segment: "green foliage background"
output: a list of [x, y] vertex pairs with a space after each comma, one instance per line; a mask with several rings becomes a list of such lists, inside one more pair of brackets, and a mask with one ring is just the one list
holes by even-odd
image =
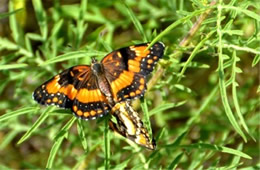
[[[259, 78], [260, 42], [259, 25], [260, 4], [258, 0], [247, 1], [243, 0], [218, 1], [212, 5], [206, 0], [129, 0], [125, 1], [117, 0], [105, 1], [101, 0], [63, 1], [19, 0], [11, 0], [1, 4], [9, 10], [0, 14], [0, 144], [0, 169], [21, 168], [89, 169], [122, 169], [126, 168], [141, 169], [230, 169], [234, 168], [255, 169], [260, 169], [259, 156], [259, 104]], [[166, 49], [164, 56], [151, 76], [150, 88], [143, 100], [134, 103], [135, 109], [142, 115], [144, 122], [148, 129], [152, 129], [158, 145], [156, 151], [149, 151], [113, 134], [108, 130], [107, 118], [87, 122], [78, 120], [71, 115], [69, 110], [64, 110], [53, 107], [42, 107], [35, 103], [31, 97], [33, 90], [42, 83], [66, 68], [80, 64], [89, 64], [91, 56], [96, 56], [100, 59], [114, 49], [138, 43], [158, 40], [164, 42]], [[196, 30], [192, 27], [197, 20], [203, 21]], [[209, 15], [205, 18], [198, 18], [207, 11]], [[192, 35], [185, 40], [186, 44], [181, 43], [186, 35]], [[195, 30], [195, 34], [188, 34], [190, 30]]]

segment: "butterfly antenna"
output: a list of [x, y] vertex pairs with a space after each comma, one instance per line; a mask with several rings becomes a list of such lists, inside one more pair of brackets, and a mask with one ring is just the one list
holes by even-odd
[[92, 64], [97, 62], [96, 58], [95, 57], [91, 57], [92, 63]]

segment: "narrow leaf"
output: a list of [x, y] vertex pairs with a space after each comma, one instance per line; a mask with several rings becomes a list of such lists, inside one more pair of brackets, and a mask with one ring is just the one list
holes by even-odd
[[32, 126], [20, 139], [17, 143], [18, 144], [20, 144], [30, 137], [35, 130], [43, 123], [48, 116], [48, 113], [53, 110], [54, 110], [54, 107], [48, 107], [41, 115]]
[[77, 51], [75, 52], [71, 52], [55, 57], [48, 60], [41, 64], [41, 66], [47, 65], [50, 64], [59, 62], [68, 60], [73, 59], [85, 57], [89, 57], [89, 58], [93, 56], [104, 56], [107, 54], [103, 52], [92, 51], [94, 52]]
[[27, 64], [6, 64], [4, 65], [0, 65], [0, 70], [4, 70], [17, 69], [24, 68], [28, 66]]
[[253, 159], [250, 156], [242, 152], [241, 151], [226, 147], [219, 146], [205, 143], [196, 143], [198, 144], [182, 145], [179, 147], [189, 148], [206, 149], [217, 151], [223, 152], [224, 153], [228, 153], [234, 155], [235, 155], [248, 159]]
[[18, 110], [5, 113], [4, 115], [0, 116], [0, 122], [5, 120], [10, 119], [14, 117], [18, 117], [17, 116], [25, 114], [34, 112], [38, 110], [40, 108], [32, 107], [24, 107], [26, 108], [22, 108]]
[[135, 15], [131, 9], [126, 5], [125, 6], [127, 13], [132, 21], [137, 30], [143, 38], [143, 39], [146, 43], [148, 40], [146, 36], [143, 28], [140, 22]]
[[0, 13], [0, 19], [2, 19], [6, 17], [10, 17], [9, 16], [19, 12], [24, 9], [22, 8], [18, 9], [17, 9], [13, 11], [5, 13]]
[[84, 130], [82, 123], [82, 121], [80, 118], [77, 122], [77, 128], [81, 142], [82, 145], [85, 151], [87, 151], [87, 143]]
[[167, 169], [176, 169], [176, 168], [182, 157], [184, 153], [183, 151], [182, 153], [181, 153], [178, 155], [176, 157], [170, 164]]
[[178, 82], [180, 81], [183, 76], [185, 71], [190, 64], [193, 59], [199, 50], [204, 44], [215, 32], [216, 31], [211, 31], [204, 39], [200, 41], [198, 45], [195, 47], [190, 56], [186, 62], [179, 75], [179, 77], [177, 81]]
[[[57, 135], [58, 136], [55, 141], [54, 145], [53, 145], [49, 155], [46, 167], [47, 169], [51, 169], [53, 165], [54, 160], [59, 149], [61, 145], [63, 140], [65, 137], [66, 133], [63, 132], [68, 132], [68, 131], [73, 124], [76, 120], [77, 118], [73, 116], [66, 124]], [[59, 135], [62, 133], [64, 135]]]
[[149, 116], [151, 116], [158, 113], [162, 112], [168, 109], [180, 106], [186, 103], [186, 101], [180, 101], [182, 102], [174, 103], [165, 103], [161, 104], [150, 111], [149, 112]]

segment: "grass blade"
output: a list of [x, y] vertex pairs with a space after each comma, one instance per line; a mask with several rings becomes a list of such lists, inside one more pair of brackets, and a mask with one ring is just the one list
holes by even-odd
[[[16, 15], [11, 15], [9, 19], [10, 20], [9, 25], [10, 23], [10, 29], [12, 30], [12, 34], [11, 34], [14, 40], [17, 44], [19, 44], [20, 36], [18, 29], [18, 27], [16, 19]], [[14, 11], [14, 3], [13, 1], [9, 1], [9, 11], [12, 12]]]
[[186, 103], [186, 99], [185, 101], [183, 101], [176, 103], [163, 103], [153, 109], [149, 111], [149, 116], [151, 116], [158, 113], [165, 111], [165, 110], [180, 106]]
[[30, 137], [35, 130], [43, 123], [48, 116], [48, 113], [55, 109], [54, 107], [48, 107], [40, 116], [32, 126], [20, 139], [17, 143], [18, 145], [20, 144]]
[[259, 62], [260, 60], [260, 54], [259, 54], [255, 56], [253, 62], [252, 63], [252, 67], [256, 66]]
[[36, 107], [24, 107], [26, 108], [17, 109], [19, 110], [9, 112], [1, 116], [0, 117], [0, 122], [3, 121], [7, 120], [8, 119], [12, 119], [10, 118], [16, 117], [20, 115], [21, 115], [34, 112], [40, 109]]
[[149, 41], [148, 40], [143, 28], [140, 22], [135, 15], [131, 9], [126, 5], [125, 6], [126, 10], [128, 15], [132, 21], [135, 27], [142, 37], [145, 42]]
[[87, 149], [87, 143], [84, 131], [84, 129], [82, 124], [82, 120], [80, 118], [77, 122], [77, 128], [81, 142], [83, 147], [86, 153]]
[[184, 153], [183, 151], [182, 153], [181, 153], [177, 156], [176, 157], [170, 164], [167, 169], [176, 169], [176, 168], [182, 157]]
[[197, 53], [204, 44], [216, 31], [211, 31], [204, 39], [200, 41], [196, 47], [195, 47], [187, 61], [186, 61], [184, 66], [181, 71], [179, 75], [179, 77], [177, 81], [178, 82], [180, 81], [183, 76], [185, 71], [190, 64], [193, 59]]
[[200, 149], [207, 149], [215, 151], [219, 151], [224, 153], [228, 153], [234, 155], [242, 157], [246, 159], [253, 159], [250, 156], [242, 152], [241, 151], [226, 147], [219, 146], [205, 143], [196, 143], [198, 144], [182, 145], [179, 147], [183, 147], [188, 149], [192, 148], [195, 149], [193, 148]]
[[148, 49], [155, 43], [158, 41], [172, 30], [179, 25], [184, 23], [186, 21], [192, 18], [193, 17], [198, 15], [202, 13], [206, 10], [208, 9], [199, 9], [201, 10], [197, 10], [192, 13], [191, 14], [184, 17], [176, 21], [170, 25], [154, 38], [151, 42], [147, 48]]
[[94, 52], [79, 51], [75, 51], [77, 52], [71, 52], [55, 57], [45, 61], [46, 62], [44, 62], [39, 65], [43, 66], [59, 62], [68, 60], [73, 59], [75, 59], [85, 57], [89, 57], [89, 58], [93, 56], [103, 56], [107, 54], [103, 52], [92, 51]]
[[18, 9], [17, 9], [13, 11], [5, 13], [0, 13], [0, 19], [2, 19], [10, 16], [21, 11], [22, 10], [24, 9], [22, 8]]
[[47, 169], [51, 169], [53, 165], [54, 160], [57, 153], [63, 140], [67, 134], [69, 129], [70, 129], [73, 124], [77, 119], [77, 118], [73, 116], [66, 124], [57, 135], [55, 138], [55, 140], [54, 145], [53, 145], [49, 155], [46, 167]]
[[24, 68], [28, 66], [27, 64], [6, 64], [4, 65], [0, 65], [0, 70], [6, 70], [15, 69], [19, 69]]
[[35, 12], [37, 19], [40, 29], [43, 40], [46, 40], [48, 33], [48, 27], [46, 14], [42, 5], [42, 2], [39, 0], [33, 0], [32, 2]]
[[109, 121], [108, 117], [106, 117], [105, 122], [104, 138], [104, 142], [105, 156], [105, 169], [110, 169], [110, 137], [109, 132], [110, 134], [108, 122]]

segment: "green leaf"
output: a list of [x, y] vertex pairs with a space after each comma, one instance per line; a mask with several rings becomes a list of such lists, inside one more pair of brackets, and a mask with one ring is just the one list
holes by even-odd
[[252, 67], [256, 66], [258, 64], [260, 60], [260, 54], [257, 54], [257, 56], [256, 54], [252, 63]]
[[220, 5], [218, 7], [218, 12], [217, 19], [218, 17], [217, 24], [218, 42], [218, 56], [219, 54], [218, 60], [219, 58], [218, 65], [219, 83], [219, 88], [221, 96], [222, 103], [224, 107], [225, 111], [226, 114], [230, 122], [236, 131], [244, 140], [245, 141], [247, 141], [247, 139], [245, 135], [241, 129], [233, 114], [229, 104], [226, 90], [225, 79], [224, 67], [223, 60], [223, 47], [222, 40], [221, 23], [220, 18], [222, 13], [222, 9]]
[[243, 36], [244, 34], [245, 33], [241, 30], [223, 30], [222, 32], [227, 34], [231, 36], [234, 35]]
[[77, 51], [75, 52], [71, 52], [55, 57], [48, 60], [40, 64], [42, 66], [43, 66], [59, 62], [68, 60], [73, 59], [75, 59], [85, 57], [89, 57], [89, 58], [93, 56], [105, 56], [106, 54], [107, 53], [94, 51], [90, 52], [81, 51]]
[[[192, 93], [192, 90], [190, 88], [183, 86], [185, 85], [179, 84], [174, 84], [174, 87], [180, 90], [184, 91], [188, 93]], [[179, 76], [178, 75], [178, 77], [179, 77]]]
[[17, 69], [24, 68], [28, 66], [27, 64], [6, 64], [4, 65], [0, 65], [0, 70], [4, 70]]
[[0, 146], [0, 150], [2, 150], [9, 144], [10, 144], [13, 139], [18, 135], [19, 131], [18, 130], [14, 130], [10, 132], [6, 135], [5, 136], [1, 141]]
[[242, 157], [246, 159], [253, 159], [250, 156], [242, 152], [241, 151], [226, 147], [222, 146], [220, 146], [204, 143], [195, 143], [197, 144], [183, 145], [179, 146], [182, 147], [189, 149], [191, 148], [196, 149], [207, 149], [215, 151], [219, 151], [223, 153], [226, 153]]
[[131, 9], [126, 5], [125, 6], [127, 13], [132, 21], [135, 27], [140, 34], [143, 38], [143, 41], [147, 42], [148, 40], [145, 33], [143, 28], [140, 22], [135, 15]]
[[185, 101], [183, 101], [176, 103], [163, 103], [159, 105], [153, 109], [149, 111], [149, 116], [151, 116], [158, 113], [162, 112], [168, 109], [180, 106], [186, 103], [186, 99]]
[[46, 167], [47, 169], [51, 169], [53, 167], [53, 163], [57, 153], [63, 141], [66, 136], [66, 135], [73, 124], [77, 119], [77, 118], [73, 116], [66, 124], [57, 135], [55, 138], [55, 140], [54, 144], [51, 149], [48, 159]]
[[122, 170], [126, 169], [126, 168], [128, 164], [131, 159], [132, 158], [128, 158], [122, 162], [118, 164], [116, 164], [116, 166], [110, 168], [113, 169], [118, 170]]
[[222, 5], [222, 8], [227, 9], [234, 10], [238, 12], [241, 12], [254, 19], [258, 21], [259, 23], [260, 19], [260, 18], [258, 14], [246, 9], [243, 9], [239, 7], [232, 6], [228, 6], [224, 5], [223, 7]]
[[31, 57], [34, 55], [31, 52], [20, 46], [19, 45], [12, 42], [5, 38], [1, 38], [0, 36], [0, 51], [2, 47], [2, 49], [13, 50], [17, 50], [19, 54], [20, 54]]
[[20, 109], [19, 109], [15, 111], [8, 112], [1, 116], [0, 117], [0, 122], [3, 121], [14, 118], [15, 117], [25, 114], [30, 113], [36, 112], [36, 111], [40, 109], [36, 107], [25, 107]]
[[[249, 130], [243, 117], [243, 114], [242, 114], [238, 100], [236, 86], [237, 88], [236, 77], [236, 73], [237, 73], [241, 72], [237, 70], [239, 69], [236, 65], [236, 61], [239, 61], [235, 58], [237, 58], [236, 53], [237, 52], [233, 51], [232, 62], [233, 60], [232, 69], [232, 95], [234, 103], [234, 104], [236, 111], [237, 114], [243, 127], [248, 134], [250, 134]], [[252, 135], [251, 136], [253, 139]], [[242, 73], [242, 70], [241, 71]]]
[[187, 131], [183, 131], [175, 140], [172, 144], [169, 144], [165, 146], [169, 148], [170, 146], [171, 149], [178, 148], [176, 147], [180, 146], [182, 140], [183, 140], [187, 133]]
[[86, 153], [87, 149], [87, 142], [84, 130], [82, 123], [82, 120], [80, 119], [78, 119], [77, 124], [77, 128], [81, 142], [82, 145]]
[[48, 107], [40, 116], [32, 126], [20, 139], [17, 143], [18, 145], [20, 144], [30, 137], [34, 131], [36, 131], [39, 126], [43, 123], [48, 116], [49, 112], [50, 112], [55, 109], [53, 108], [55, 107]]
[[27, 33], [26, 36], [32, 40], [39, 41], [43, 41], [43, 39], [41, 35], [34, 33]]
[[[194, 62], [194, 61], [190, 63], [187, 65], [187, 67], [194, 68], [209, 68], [211, 67], [207, 64], [200, 63], [198, 62]], [[179, 66], [186, 66], [186, 61], [185, 63], [180, 63]]]
[[178, 82], [180, 81], [183, 76], [185, 71], [190, 64], [193, 59], [199, 50], [204, 44], [215, 32], [215, 31], [216, 30], [212, 31], [209, 33], [207, 35], [204, 39], [200, 41], [196, 47], [195, 47], [190, 56], [186, 62], [179, 75], [179, 77], [177, 81]]
[[[15, 42], [19, 44], [20, 42], [20, 35], [18, 29], [19, 29], [17, 24], [16, 17], [15, 15], [11, 15], [9, 19], [10, 20], [9, 25], [10, 23], [10, 27], [12, 31], [12, 34], [11, 34]], [[9, 11], [13, 12], [14, 10], [14, 3], [13, 1], [9, 1]]]
[[182, 153], [181, 153], [178, 155], [176, 157], [170, 164], [167, 169], [176, 169], [176, 168], [182, 157], [184, 153], [183, 151]]
[[2, 19], [8, 17], [17, 13], [21, 11], [22, 10], [24, 9], [22, 8], [18, 9], [17, 9], [13, 11], [5, 13], [0, 13], [0, 19]]
[[169, 33], [170, 33], [171, 29], [172, 30], [179, 25], [184, 23], [186, 21], [190, 19], [195, 16], [200, 14], [206, 10], [208, 9], [199, 9], [201, 10], [197, 10], [192, 13], [191, 14], [184, 17], [176, 21], [170, 25], [154, 38], [151, 42], [147, 48], [148, 49], [155, 43], [158, 41], [163, 37]]
[[40, 29], [43, 41], [44, 40], [46, 40], [48, 33], [48, 27], [46, 14], [43, 7], [41, 0], [32, 0], [32, 2], [35, 12], [36, 16]]
[[109, 133], [110, 135], [108, 120], [109, 122], [108, 118], [110, 117], [106, 117], [105, 122], [104, 120], [105, 125], [104, 136], [104, 142], [105, 158], [104, 162], [105, 166], [105, 169], [110, 169], [110, 137]]

